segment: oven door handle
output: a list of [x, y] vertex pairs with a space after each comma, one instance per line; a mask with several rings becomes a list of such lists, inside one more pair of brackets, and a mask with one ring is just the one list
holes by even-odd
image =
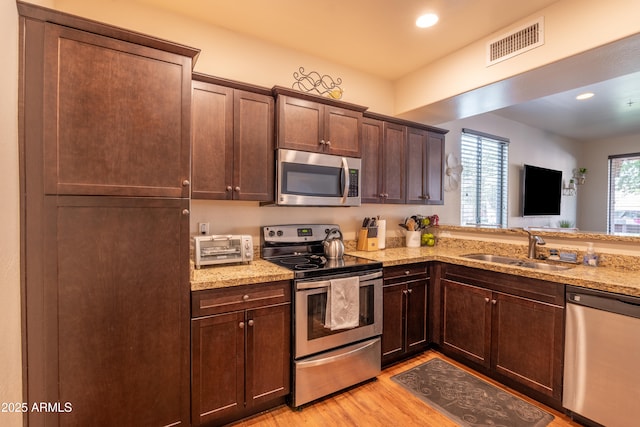
[[[296, 290], [307, 290], [316, 289], [329, 288], [330, 284], [330, 280], [326, 280], [322, 281], [302, 282], [296, 283]], [[365, 286], [369, 285], [366, 282], [382, 277], [383, 273], [380, 271], [370, 274], [359, 276], [360, 286]]]

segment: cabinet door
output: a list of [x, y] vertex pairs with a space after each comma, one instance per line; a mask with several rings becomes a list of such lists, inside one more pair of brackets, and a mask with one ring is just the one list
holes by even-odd
[[426, 154], [426, 188], [427, 194], [426, 204], [439, 205], [444, 204], [444, 189], [443, 185], [444, 169], [444, 136], [442, 135], [429, 132], [427, 137]]
[[404, 204], [406, 198], [405, 193], [406, 189], [405, 180], [406, 166], [405, 168], [406, 150], [406, 127], [399, 125], [389, 123], [385, 123], [384, 128], [383, 157], [383, 171], [382, 178], [383, 182], [382, 186], [385, 197], [384, 199], [385, 203], [391, 203]]
[[427, 190], [425, 180], [425, 162], [427, 142], [427, 131], [412, 128], [408, 128], [407, 133], [407, 171], [406, 175], [407, 183], [407, 192], [406, 201], [410, 204], [425, 204], [427, 197]]
[[246, 313], [247, 324], [246, 393], [245, 391], [247, 407], [252, 407], [289, 393], [290, 385], [290, 351], [291, 329], [290, 319], [291, 315], [291, 304], [285, 304], [250, 310]]
[[428, 344], [427, 339], [427, 280], [420, 280], [412, 281], [408, 283], [406, 296], [407, 300], [406, 321], [406, 352], [416, 351], [424, 347]]
[[564, 310], [560, 307], [500, 293], [494, 293], [493, 332], [492, 365], [497, 372], [544, 394], [557, 399], [561, 398], [563, 355]]
[[383, 130], [384, 122], [379, 120], [364, 118], [362, 125], [362, 160], [361, 181], [362, 185], [361, 192], [361, 201], [364, 203], [381, 203], [384, 199], [382, 187], [383, 155]]
[[192, 372], [193, 376], [192, 395], [192, 421], [194, 425], [199, 425], [222, 418], [227, 418], [236, 414], [244, 409], [245, 357], [245, 330], [246, 326], [244, 310], [192, 320]]
[[204, 82], [193, 81], [192, 106], [192, 199], [207, 199], [228, 200], [232, 198], [234, 149], [233, 89]]
[[442, 347], [445, 349], [486, 367], [490, 367], [491, 319], [491, 292], [487, 290], [473, 286], [448, 280], [442, 280], [442, 299], [443, 303], [442, 312]]
[[315, 102], [282, 95], [279, 95], [277, 99], [278, 127], [277, 138], [278, 148], [285, 148], [305, 151], [318, 152], [323, 152], [325, 145], [320, 143], [324, 140], [324, 121], [323, 116], [324, 112], [323, 105]]
[[325, 119], [324, 132], [325, 152], [329, 154], [352, 157], [361, 157], [361, 134], [362, 114], [361, 112], [344, 109], [328, 105], [324, 105], [324, 121]]
[[405, 340], [404, 335], [404, 308], [405, 302], [404, 293], [406, 286], [402, 283], [393, 285], [385, 285], [383, 288], [383, 326], [382, 341], [381, 345], [382, 349], [382, 360], [383, 364], [387, 361], [392, 359], [404, 353], [405, 348], [404, 344]]
[[272, 201], [274, 197], [274, 132], [273, 128], [274, 110], [274, 99], [269, 96], [236, 90], [234, 97], [234, 113], [233, 198], [239, 200]]
[[46, 196], [44, 209], [45, 233], [39, 234], [46, 259], [42, 260], [44, 276], [42, 281], [30, 280], [26, 286], [29, 360], [30, 373], [39, 373], [29, 376], [29, 394], [32, 401], [55, 402], [72, 402], [73, 410], [67, 413], [33, 413], [29, 415], [31, 425], [55, 425], [95, 425], [97, 415], [101, 424], [124, 426], [155, 425], [189, 425], [189, 216], [182, 213], [188, 206], [188, 200], [174, 199], [67, 196]]
[[44, 39], [44, 116], [45, 194], [189, 197], [189, 182], [191, 59], [157, 50], [53, 24], [46, 24]]

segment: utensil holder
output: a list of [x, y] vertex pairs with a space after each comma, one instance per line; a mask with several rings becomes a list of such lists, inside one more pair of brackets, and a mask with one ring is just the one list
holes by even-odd
[[421, 243], [421, 231], [406, 231], [405, 237], [406, 241], [406, 247], [420, 247]]

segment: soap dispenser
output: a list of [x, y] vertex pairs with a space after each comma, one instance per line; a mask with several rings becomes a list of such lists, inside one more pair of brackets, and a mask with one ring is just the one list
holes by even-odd
[[594, 250], [593, 243], [589, 242], [587, 246], [587, 250], [586, 253], [583, 258], [583, 263], [584, 265], [596, 267], [598, 264], [598, 255], [596, 255]]

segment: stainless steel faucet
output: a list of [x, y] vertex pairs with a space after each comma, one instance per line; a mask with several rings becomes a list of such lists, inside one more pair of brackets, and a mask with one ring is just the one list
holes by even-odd
[[525, 228], [524, 231], [526, 231], [528, 235], [528, 257], [533, 259], [537, 259], [537, 245], [545, 245], [546, 242], [540, 236], [532, 234], [529, 230]]

